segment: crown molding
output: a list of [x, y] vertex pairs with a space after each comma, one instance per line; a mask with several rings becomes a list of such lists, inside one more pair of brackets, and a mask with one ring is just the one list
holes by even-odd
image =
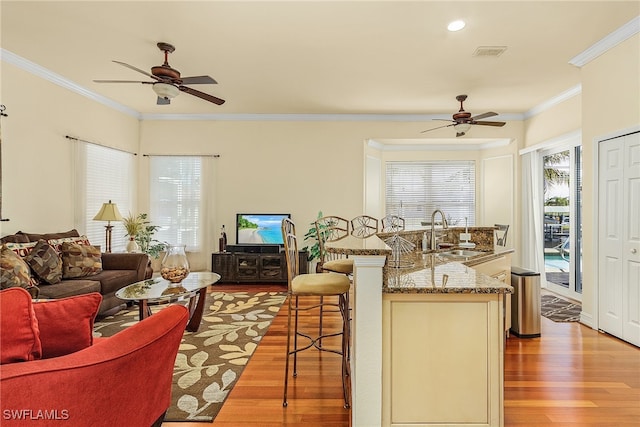
[[89, 90], [62, 76], [3, 48], [0, 48], [0, 59], [4, 62], [8, 63], [59, 86], [72, 91], [82, 96], [128, 115], [140, 120], [140, 114], [136, 111], [112, 100]]
[[[145, 114], [140, 115], [141, 120], [195, 121], [276, 121], [299, 122], [423, 122], [436, 119], [443, 120], [450, 120], [451, 115], [445, 114], [426, 114], [422, 115], [412, 114], [260, 114], [256, 113], [252, 114], [246, 114], [242, 113], [234, 114], [155, 114], [153, 113]], [[524, 114], [515, 113], [513, 114], [501, 114], [495, 117], [498, 119], [509, 121], [523, 120]]]
[[402, 144], [392, 145], [384, 144], [374, 139], [370, 139], [367, 141], [367, 145], [372, 148], [382, 151], [389, 152], [414, 151], [479, 151], [506, 146], [510, 144], [512, 140], [508, 138], [502, 138], [483, 143], [466, 143], [458, 139], [451, 138], [449, 143], [435, 144]]
[[578, 67], [582, 67], [618, 44], [640, 32], [640, 16], [638, 16], [633, 19], [594, 44], [570, 60], [569, 63]]
[[535, 106], [523, 114], [524, 119], [528, 119], [541, 113], [573, 97], [581, 94], [581, 83], [573, 87], [542, 103]]

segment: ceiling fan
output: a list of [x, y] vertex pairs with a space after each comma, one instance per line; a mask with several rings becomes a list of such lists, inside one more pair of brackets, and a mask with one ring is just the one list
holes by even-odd
[[[452, 116], [453, 119], [451, 124], [425, 130], [420, 133], [422, 133], [445, 127], [453, 126], [456, 131], [456, 137], [464, 136], [466, 132], [470, 129], [471, 125], [479, 125], [501, 127], [505, 125], [505, 122], [491, 121], [481, 121], [481, 119], [495, 116], [498, 114], [494, 112], [488, 112], [471, 117], [471, 113], [465, 111], [463, 107], [463, 102], [467, 99], [467, 95], [456, 95], [456, 100], [460, 102], [460, 110]], [[436, 120], [444, 120], [442, 119], [433, 119]]]
[[169, 105], [171, 99], [177, 96], [181, 91], [195, 96], [218, 105], [221, 105], [226, 101], [216, 97], [194, 89], [185, 85], [202, 84], [218, 84], [212, 77], [206, 75], [189, 77], [181, 77], [180, 72], [169, 65], [168, 60], [168, 54], [175, 51], [175, 47], [168, 43], [162, 42], [158, 42], [157, 47], [164, 52], [164, 64], [152, 67], [150, 73], [128, 64], [114, 60], [113, 62], [143, 74], [153, 79], [153, 81], [110, 80], [92, 80], [97, 83], [132, 83], [151, 84], [154, 91], [157, 95], [157, 105]]

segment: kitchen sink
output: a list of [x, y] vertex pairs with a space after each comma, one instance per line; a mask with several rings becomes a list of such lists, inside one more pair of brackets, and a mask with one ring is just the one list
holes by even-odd
[[455, 250], [451, 250], [438, 253], [439, 256], [450, 258], [468, 258], [484, 254], [484, 252], [461, 249], [457, 249]]

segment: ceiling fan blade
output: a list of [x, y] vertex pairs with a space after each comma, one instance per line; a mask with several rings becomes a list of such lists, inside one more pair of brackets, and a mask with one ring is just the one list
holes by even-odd
[[170, 103], [170, 99], [168, 98], [158, 97], [157, 100], [157, 105], [169, 105]]
[[498, 115], [497, 113], [493, 112], [487, 112], [470, 118], [470, 120], [478, 120], [486, 118], [491, 117]]
[[156, 82], [153, 82], [140, 81], [124, 80], [93, 80], [93, 82], [100, 83], [133, 83], [148, 84], [152, 84]]
[[474, 125], [481, 125], [490, 126], [501, 127], [505, 125], [506, 124], [505, 122], [491, 121], [474, 121], [470, 123]]
[[158, 77], [157, 77], [152, 74], [133, 66], [125, 63], [123, 62], [113, 60], [112, 62], [119, 64], [133, 70], [148, 76], [149, 77], [153, 79], [158, 81], [163, 80]]
[[434, 130], [447, 127], [453, 126], [457, 123], [452, 123], [448, 125], [445, 125], [429, 129], [420, 132], [423, 133]]
[[186, 86], [182, 86], [178, 86], [179, 90], [190, 94], [205, 100], [213, 103], [217, 105], [221, 105], [226, 101], [216, 97], [199, 91]]
[[205, 75], [201, 76], [183, 77], [180, 78], [183, 84], [217, 84], [217, 81], [212, 78], [212, 77]]

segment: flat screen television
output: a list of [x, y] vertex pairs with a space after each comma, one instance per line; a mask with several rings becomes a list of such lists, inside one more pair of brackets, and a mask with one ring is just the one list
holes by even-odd
[[284, 245], [282, 237], [281, 225], [283, 218], [291, 218], [290, 214], [266, 214], [244, 213], [238, 213], [236, 216], [236, 243], [239, 245]]

